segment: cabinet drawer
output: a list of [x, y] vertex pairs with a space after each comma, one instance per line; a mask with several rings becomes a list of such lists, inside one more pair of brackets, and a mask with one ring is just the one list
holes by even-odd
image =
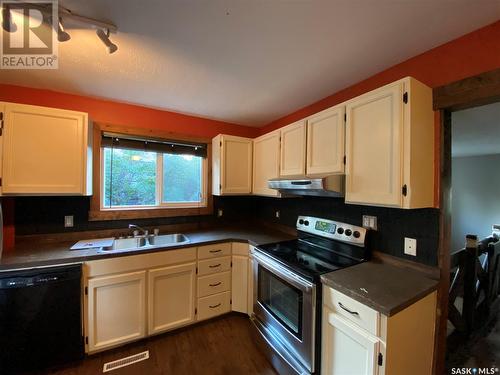
[[224, 292], [230, 290], [231, 282], [231, 272], [223, 272], [201, 277], [198, 278], [198, 297], [203, 297], [218, 293]]
[[231, 267], [231, 256], [226, 256], [228, 257], [223, 257], [211, 259], [206, 260], [198, 261], [198, 274], [199, 276], [211, 274], [219, 272], [229, 271]]
[[379, 336], [379, 320], [380, 314], [376, 311], [369, 307], [329, 287], [325, 287], [323, 290], [323, 303], [336, 313], [354, 323], [374, 335]]
[[198, 259], [208, 259], [216, 257], [227, 256], [231, 255], [231, 243], [220, 243], [216, 244], [198, 247]]
[[198, 320], [208, 319], [212, 317], [226, 313], [230, 311], [230, 298], [231, 294], [229, 291], [198, 299]]

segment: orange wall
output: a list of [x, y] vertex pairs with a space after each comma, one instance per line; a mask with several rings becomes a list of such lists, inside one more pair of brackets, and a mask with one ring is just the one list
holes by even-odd
[[63, 93], [47, 90], [0, 84], [0, 101], [5, 101], [82, 111], [89, 113], [91, 119], [96, 122], [100, 122], [137, 127], [166, 130], [175, 133], [201, 137], [211, 138], [221, 133], [249, 137], [254, 137], [258, 135], [258, 129], [204, 118], [148, 108], [141, 106], [121, 103], [82, 96]]
[[[82, 111], [89, 113], [91, 119], [96, 122], [100, 122], [137, 127], [166, 130], [175, 133], [200, 137], [211, 138], [221, 133], [249, 137], [254, 137], [258, 135], [258, 129], [234, 124], [166, 111], [152, 109], [140, 106], [127, 104], [81, 96], [68, 94], [47, 90], [0, 84], [0, 101], [14, 102]], [[14, 198], [3, 198], [2, 205], [4, 213], [4, 250], [8, 251], [13, 248], [15, 239], [14, 212]]]
[[350, 99], [371, 90], [407, 76], [412, 76], [433, 88], [442, 85], [484, 72], [500, 68], [500, 21], [497, 22], [451, 41], [407, 60], [389, 68], [367, 79], [353, 85], [312, 104], [274, 121], [260, 129], [261, 134], [274, 130], [334, 105]]

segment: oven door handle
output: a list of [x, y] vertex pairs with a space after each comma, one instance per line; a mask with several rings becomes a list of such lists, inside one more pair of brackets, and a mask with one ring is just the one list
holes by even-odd
[[277, 275], [281, 277], [288, 282], [301, 290], [306, 293], [310, 293], [314, 286], [314, 284], [296, 275], [292, 272], [275, 261], [266, 256], [256, 252], [254, 252], [253, 255], [254, 257], [260, 265], [272, 271]]

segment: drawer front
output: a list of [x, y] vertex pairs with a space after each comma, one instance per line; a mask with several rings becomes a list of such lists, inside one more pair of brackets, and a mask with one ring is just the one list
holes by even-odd
[[208, 259], [216, 257], [227, 256], [231, 255], [231, 243], [220, 243], [216, 244], [198, 247], [198, 259]]
[[231, 309], [230, 302], [231, 292], [228, 291], [210, 296], [201, 298], [198, 299], [198, 320], [202, 320], [207, 319], [229, 312]]
[[229, 291], [231, 286], [231, 272], [223, 272], [197, 278], [198, 280], [198, 297], [203, 297], [227, 291]]
[[215, 273], [222, 272], [230, 270], [231, 266], [231, 256], [226, 256], [228, 257], [223, 257], [211, 259], [206, 260], [198, 261], [198, 275], [201, 276]]
[[326, 305], [336, 313], [342, 316], [374, 335], [379, 337], [379, 326], [380, 314], [371, 308], [329, 287], [324, 287], [323, 292], [323, 303]]

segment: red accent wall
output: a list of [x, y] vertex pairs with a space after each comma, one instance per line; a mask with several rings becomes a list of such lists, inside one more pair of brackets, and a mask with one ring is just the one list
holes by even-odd
[[389, 83], [407, 76], [411, 76], [433, 88], [488, 71], [500, 68], [500, 21], [465, 35], [407, 60], [389, 68], [369, 78], [337, 92], [321, 100], [274, 121], [260, 129], [260, 135], [269, 132], [327, 108], [345, 101]]
[[128, 104], [47, 90], [0, 84], [0, 101], [13, 102], [81, 111], [87, 112], [93, 121], [135, 127], [164, 130], [175, 133], [200, 137], [212, 138], [221, 133], [249, 137], [254, 137], [258, 135], [260, 129], [225, 122], [167, 111], [154, 109], [141, 106]]
[[[258, 135], [259, 129], [172, 112], [153, 109], [141, 106], [121, 103], [77, 95], [67, 94], [48, 90], [0, 84], [0, 101], [13, 102], [74, 110], [88, 112], [92, 121], [152, 129], [166, 130], [175, 133], [206, 138], [212, 138], [221, 133], [249, 137], [254, 137]], [[4, 215], [4, 251], [8, 251], [13, 248], [15, 240], [14, 211], [14, 198], [3, 198], [2, 203]]]

